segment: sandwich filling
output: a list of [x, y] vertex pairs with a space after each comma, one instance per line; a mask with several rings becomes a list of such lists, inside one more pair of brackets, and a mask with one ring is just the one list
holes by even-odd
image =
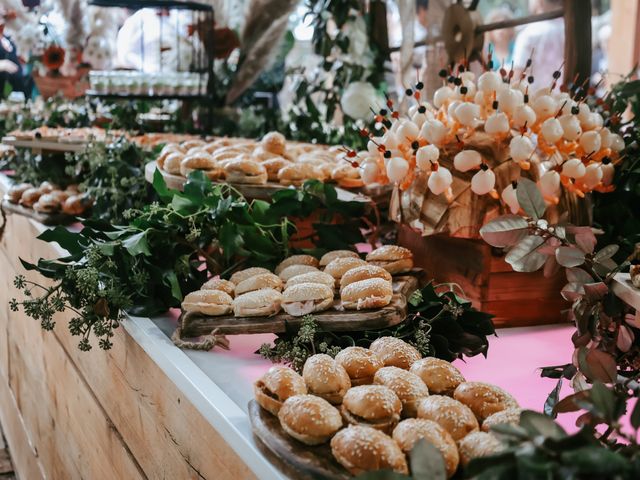
[[314, 300], [301, 301], [289, 302], [283, 302], [282, 307], [289, 315], [296, 316], [301, 316], [306, 315], [315, 311], [317, 307], [326, 301], [326, 299], [318, 299]]

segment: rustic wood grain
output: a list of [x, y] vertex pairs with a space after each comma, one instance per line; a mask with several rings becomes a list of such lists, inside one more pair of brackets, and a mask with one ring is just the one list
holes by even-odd
[[319, 480], [347, 480], [353, 477], [334, 459], [329, 444], [314, 446], [309, 446], [297, 441], [285, 433], [280, 424], [278, 418], [260, 407], [255, 400], [250, 400], [248, 408], [248, 412], [254, 434], [274, 455], [282, 459], [295, 470], [296, 474], [293, 478], [304, 480], [310, 479]]
[[585, 0], [564, 0], [563, 4], [564, 8], [565, 44], [564, 55], [565, 59], [563, 80], [567, 84], [571, 82], [576, 78], [576, 83], [580, 84], [590, 78], [591, 72], [592, 51], [591, 10], [589, 2], [585, 3]]

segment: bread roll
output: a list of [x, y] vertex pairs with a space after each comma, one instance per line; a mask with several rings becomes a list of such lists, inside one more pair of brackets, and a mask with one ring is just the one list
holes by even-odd
[[180, 168], [181, 162], [184, 157], [184, 154], [180, 152], [174, 152], [167, 155], [164, 161], [162, 169], [166, 172], [175, 175], [180, 175]]
[[319, 262], [320, 267], [325, 267], [332, 261], [338, 258], [360, 258], [357, 252], [349, 250], [335, 250], [327, 253], [322, 256]]
[[392, 280], [392, 276], [384, 268], [372, 265], [361, 265], [363, 266], [356, 267], [349, 270], [341, 277], [340, 286], [341, 290], [352, 283], [373, 278], [379, 278], [387, 281], [391, 284]]
[[319, 271], [312, 271], [289, 278], [286, 284], [287, 288], [291, 286], [303, 283], [310, 283], [321, 284], [330, 287], [332, 290], [334, 286], [334, 281], [333, 277], [323, 272]]
[[55, 212], [59, 210], [61, 206], [60, 202], [53, 193], [46, 193], [41, 195], [36, 203], [34, 203], [32, 207], [36, 212], [47, 213], [51, 213]]
[[501, 452], [505, 447], [498, 439], [491, 434], [480, 431], [471, 433], [458, 442], [458, 449], [461, 465], [466, 466], [472, 459], [482, 457], [494, 455]]
[[30, 187], [23, 191], [19, 201], [19, 204], [29, 208], [33, 206], [38, 200], [43, 193], [39, 189], [34, 187]]
[[519, 408], [510, 408], [497, 412], [487, 417], [482, 424], [482, 431], [489, 432], [493, 426], [498, 425], [505, 424], [518, 425], [520, 422], [520, 416], [523, 410]]
[[277, 415], [283, 403], [286, 399], [295, 395], [307, 394], [307, 389], [305, 383], [302, 377], [290, 368], [279, 366], [273, 366], [260, 378], [254, 384], [254, 393], [256, 400], [260, 406], [274, 415]]
[[263, 136], [260, 143], [261, 147], [266, 151], [279, 155], [283, 155], [285, 153], [286, 141], [285, 136], [278, 132], [269, 132]]
[[283, 185], [290, 185], [301, 186], [306, 180], [315, 179], [320, 179], [321, 174], [315, 166], [311, 164], [292, 163], [280, 169], [278, 173], [278, 180]]
[[238, 296], [233, 300], [233, 309], [235, 317], [268, 316], [275, 315], [280, 311], [282, 299], [281, 293], [274, 289], [266, 288], [264, 289], [248, 292]]
[[180, 172], [182, 176], [186, 177], [195, 170], [202, 170], [208, 178], [214, 180], [220, 178], [222, 175], [222, 170], [209, 154], [205, 152], [197, 152], [199, 153], [187, 154], [180, 163]]
[[432, 395], [423, 399], [418, 403], [417, 414], [418, 417], [436, 422], [446, 430], [447, 430], [455, 441], [459, 441], [471, 432], [479, 430], [479, 424], [474, 414], [467, 406], [452, 398], [440, 395]]
[[429, 395], [428, 389], [422, 380], [416, 375], [397, 367], [390, 366], [379, 369], [374, 376], [374, 384], [383, 385], [391, 389], [398, 397], [402, 403], [402, 415], [405, 417], [416, 417], [418, 405], [421, 400]]
[[262, 274], [271, 273], [270, 271], [265, 268], [259, 267], [251, 267], [246, 269], [238, 271], [231, 275], [230, 280], [233, 284], [237, 285], [243, 281], [254, 276]]
[[375, 308], [381, 308], [391, 303], [393, 296], [393, 292], [391, 282], [380, 278], [370, 278], [372, 279], [363, 280], [347, 285], [341, 292], [341, 302], [344, 309], [357, 310]]
[[319, 271], [316, 267], [309, 265], [304, 265], [294, 264], [282, 269], [278, 275], [285, 282], [294, 277], [306, 273]]
[[419, 440], [423, 439], [440, 451], [444, 461], [448, 478], [452, 477], [458, 468], [459, 458], [457, 447], [453, 439], [446, 430], [436, 423], [429, 420], [412, 418], [401, 421], [393, 431], [393, 439], [397, 442], [401, 449], [405, 454], [409, 454]]
[[516, 400], [508, 393], [499, 387], [489, 384], [481, 382], [466, 382], [460, 384], [454, 391], [453, 397], [469, 407], [472, 410], [479, 422], [483, 422], [486, 418], [495, 413], [510, 408], [518, 408], [519, 406]]
[[93, 204], [93, 200], [88, 194], [84, 193], [85, 194], [77, 194], [71, 195], [66, 199], [62, 205], [62, 211], [69, 215], [81, 215], [89, 209]]
[[235, 284], [230, 281], [218, 278], [214, 278], [209, 280], [202, 285], [201, 290], [218, 290], [222, 291], [226, 293], [232, 297], [234, 296]]
[[302, 375], [310, 394], [316, 395], [322, 398], [333, 404], [341, 404], [344, 396], [351, 386], [349, 376], [343, 367], [327, 354], [317, 354], [308, 358], [305, 362]]
[[346, 162], [344, 162], [332, 168], [330, 175], [332, 180], [336, 181], [339, 186], [345, 188], [359, 188], [365, 185], [361, 178], [359, 169]]
[[249, 292], [266, 288], [271, 288], [280, 291], [282, 290], [283, 282], [277, 275], [270, 273], [262, 273], [243, 280], [237, 284], [234, 291], [236, 296]]
[[383, 367], [383, 364], [379, 357], [374, 354], [371, 350], [360, 347], [355, 346], [345, 348], [337, 354], [335, 358], [336, 362], [344, 367], [351, 380], [351, 384], [354, 386], [369, 384], [373, 383], [374, 376], [377, 370]]
[[156, 162], [159, 169], [163, 170], [166, 159], [170, 154], [175, 153], [184, 153], [177, 144], [169, 143], [162, 148]]
[[329, 274], [335, 278], [336, 282], [336, 286], [339, 286], [340, 280], [345, 273], [351, 269], [361, 266], [366, 264], [366, 262], [359, 258], [353, 257], [340, 257], [333, 260], [325, 266], [324, 272]]
[[415, 362], [411, 367], [411, 371], [421, 377], [428, 387], [431, 394], [452, 395], [454, 390], [460, 383], [465, 382], [465, 379], [459, 370], [449, 362], [433, 357], [427, 357]]
[[363, 385], [350, 388], [343, 398], [341, 413], [348, 424], [368, 426], [389, 433], [391, 432], [399, 420], [402, 409], [402, 403], [395, 393], [387, 387], [380, 385]]
[[333, 289], [325, 285], [310, 283], [303, 283], [287, 287], [283, 294], [282, 308], [290, 315], [295, 316], [303, 316], [312, 313], [326, 310], [332, 306], [334, 301]]
[[338, 410], [325, 400], [313, 395], [296, 395], [287, 399], [283, 404], [278, 413], [280, 423], [285, 432], [294, 438], [308, 445], [316, 445], [327, 442], [343, 425], [342, 419]]
[[288, 267], [292, 265], [309, 265], [313, 267], [317, 268], [319, 263], [317, 259], [310, 255], [294, 255], [285, 259], [278, 265], [274, 271], [277, 276], [281, 271]]
[[[267, 172], [268, 178], [269, 181], [276, 182], [278, 181], [278, 175], [281, 169], [285, 167], [291, 163], [290, 161], [280, 157], [270, 158], [266, 160], [262, 161], [262, 166], [263, 165]], [[255, 151], [254, 156], [255, 158]]]
[[226, 180], [230, 183], [247, 184], [266, 184], [267, 180], [267, 172], [263, 165], [250, 159], [241, 158], [237, 158], [230, 161], [224, 165], [224, 172]]
[[384, 268], [392, 274], [396, 274], [406, 272], [413, 268], [413, 255], [411, 251], [405, 248], [394, 245], [385, 245], [370, 252], [366, 257], [367, 262]]
[[231, 312], [233, 299], [225, 292], [218, 290], [199, 290], [190, 293], [185, 296], [182, 302], [182, 309], [186, 312], [196, 312], [205, 315], [216, 316], [225, 315]]
[[397, 338], [393, 337], [380, 337], [371, 344], [370, 348], [381, 360], [385, 366], [395, 366], [407, 370], [417, 361], [422, 357], [416, 348]]
[[206, 142], [204, 140], [200, 139], [189, 139], [191, 140], [186, 140], [180, 144], [182, 151], [187, 151], [195, 147], [201, 147], [205, 146]]
[[25, 191], [34, 187], [30, 184], [26, 183], [21, 183], [12, 186], [7, 193], [6, 197], [9, 202], [14, 203], [18, 203], [22, 196]]
[[349, 426], [336, 434], [331, 441], [331, 449], [335, 459], [354, 476], [370, 471], [390, 469], [397, 473], [408, 474], [408, 468], [405, 456], [393, 439], [381, 432], [372, 428], [364, 426]]

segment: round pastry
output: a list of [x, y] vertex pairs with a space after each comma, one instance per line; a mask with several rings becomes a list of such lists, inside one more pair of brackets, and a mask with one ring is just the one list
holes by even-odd
[[193, 147], [185, 151], [185, 156], [189, 156], [203, 154], [207, 155], [210, 153], [206, 151], [204, 146], [196, 146], [198, 147]]
[[471, 432], [478, 431], [479, 427], [477, 419], [471, 410], [467, 406], [452, 398], [440, 395], [432, 395], [421, 400], [418, 405], [417, 414], [418, 417], [436, 422], [446, 430], [447, 430], [455, 441], [459, 441]]
[[361, 266], [366, 265], [365, 261], [359, 258], [351, 257], [341, 257], [333, 260], [325, 266], [324, 272], [329, 274], [333, 276], [336, 281], [336, 285], [339, 285], [340, 279], [345, 273], [351, 269]]
[[454, 398], [466, 405], [472, 410], [479, 422], [483, 422], [486, 418], [495, 413], [510, 408], [519, 408], [517, 401], [508, 393], [499, 387], [489, 384], [481, 382], [463, 382], [455, 390], [453, 394]]
[[215, 316], [219, 316], [229, 314], [232, 309], [232, 304], [233, 300], [231, 296], [220, 290], [199, 290], [190, 293], [185, 296], [182, 302], [182, 309], [186, 312], [196, 312], [204, 315]]
[[373, 278], [378, 278], [383, 279], [390, 283], [392, 282], [392, 275], [386, 270], [384, 268], [373, 265], [362, 265], [362, 266], [353, 268], [347, 271], [342, 277], [340, 283], [340, 288], [342, 289], [351, 284], [356, 282]]
[[294, 255], [289, 257], [284, 260], [275, 268], [274, 272], [277, 276], [283, 270], [287, 267], [293, 265], [307, 265], [312, 266], [316, 268], [318, 267], [318, 260], [314, 257], [310, 255]]
[[186, 177], [195, 170], [202, 170], [208, 178], [213, 179], [221, 178], [222, 170], [208, 153], [204, 152], [200, 152], [198, 153], [185, 155], [180, 164], [180, 172], [182, 176]]
[[408, 474], [408, 468], [405, 456], [395, 441], [387, 435], [370, 427], [362, 426], [349, 426], [336, 434], [331, 441], [331, 448], [334, 458], [353, 475], [356, 476], [368, 471], [384, 470], [388, 469], [398, 473]]
[[317, 396], [311, 395], [296, 395], [287, 399], [283, 404], [278, 413], [280, 424], [287, 434], [307, 445], [318, 445], [327, 442], [336, 432], [342, 428], [343, 423], [339, 411], [327, 401]]
[[360, 258], [357, 252], [349, 250], [336, 250], [325, 253], [321, 258], [319, 262], [320, 267], [326, 267], [329, 263], [338, 258]]
[[505, 447], [498, 439], [491, 434], [480, 431], [471, 433], [458, 442], [458, 449], [461, 465], [466, 466], [472, 459], [481, 457], [490, 456], [501, 452]]
[[278, 174], [280, 170], [290, 164], [291, 162], [281, 157], [275, 157], [277, 158], [272, 158], [262, 161], [262, 166], [266, 169], [268, 178], [269, 181], [278, 182]]
[[259, 405], [274, 415], [277, 415], [284, 401], [293, 396], [307, 394], [307, 388], [304, 381], [300, 375], [290, 368], [279, 366], [273, 366], [259, 379], [254, 384], [254, 392], [255, 398]]
[[25, 191], [34, 187], [30, 184], [26, 183], [21, 183], [12, 186], [8, 191], [6, 195], [7, 200], [12, 203], [18, 203], [22, 196]]
[[279, 277], [285, 282], [294, 277], [306, 273], [319, 271], [316, 267], [309, 265], [291, 265], [286, 267], [279, 272]]
[[58, 186], [48, 181], [45, 181], [41, 183], [39, 187], [40, 191], [44, 194], [53, 192], [55, 190], [59, 190]]
[[303, 184], [306, 180], [313, 179], [319, 179], [320, 174], [315, 165], [303, 163], [292, 163], [280, 169], [278, 173], [278, 179], [281, 184], [286, 186], [290, 185], [299, 186]]
[[334, 293], [332, 288], [325, 285], [314, 283], [303, 283], [287, 287], [283, 293], [282, 300], [282, 307], [289, 315], [296, 316], [303, 316], [315, 312], [320, 312], [326, 310], [333, 305], [334, 297]]
[[235, 288], [234, 292], [236, 296], [249, 292], [265, 288], [269, 288], [281, 291], [283, 286], [283, 282], [278, 276], [271, 273], [263, 273], [251, 277], [238, 283]]
[[280, 311], [282, 299], [281, 293], [276, 290], [269, 288], [253, 291], [237, 296], [233, 301], [233, 309], [235, 317], [268, 316], [275, 315]]
[[82, 214], [93, 205], [93, 199], [89, 195], [85, 193], [86, 194], [77, 194], [71, 195], [66, 199], [62, 205], [62, 210], [65, 214], [77, 216]]
[[32, 207], [38, 200], [43, 193], [39, 188], [31, 187], [24, 190], [21, 196], [19, 201], [20, 205], [27, 207]]
[[275, 159], [279, 159], [284, 161], [288, 163], [289, 162], [285, 158], [278, 154], [265, 150], [262, 146], [258, 146], [252, 151], [251, 155], [252, 159], [262, 163], [269, 160]]
[[392, 274], [396, 274], [406, 272], [413, 268], [413, 255], [411, 251], [403, 247], [392, 245], [384, 245], [367, 254], [366, 258], [367, 262], [384, 268]]
[[371, 344], [370, 348], [382, 361], [385, 366], [394, 366], [408, 370], [412, 365], [422, 357], [416, 348], [397, 338], [393, 337], [380, 337]]
[[429, 393], [428, 389], [422, 380], [416, 375], [406, 370], [396, 367], [389, 366], [379, 369], [374, 376], [373, 384], [383, 385], [391, 389], [398, 397], [402, 403], [402, 415], [405, 417], [416, 417], [418, 406], [421, 400], [428, 397]]
[[211, 152], [212, 158], [222, 166], [231, 161], [240, 158], [247, 159], [251, 158], [247, 156], [245, 157], [248, 151], [244, 148], [230, 146], [228, 147], [222, 148], [212, 153]]
[[49, 195], [61, 204], [73, 193], [71, 191], [53, 190]]
[[180, 168], [181, 162], [184, 157], [184, 154], [180, 152], [173, 152], [168, 154], [165, 159], [163, 163], [163, 170], [168, 173], [175, 175], [180, 175]]
[[236, 285], [237, 285], [243, 281], [254, 276], [267, 273], [272, 273], [265, 268], [259, 267], [251, 267], [246, 269], [238, 271], [232, 274], [229, 280]]
[[33, 204], [32, 208], [36, 211], [42, 213], [52, 213], [58, 211], [60, 208], [60, 201], [51, 193], [47, 193], [40, 196], [37, 202]]
[[267, 173], [265, 168], [259, 163], [252, 160], [244, 159], [237, 159], [231, 161], [225, 165], [224, 170], [226, 180], [231, 183], [246, 184], [265, 184], [267, 181]]
[[320, 397], [333, 404], [341, 404], [345, 394], [351, 386], [349, 376], [343, 367], [327, 354], [317, 354], [308, 358], [305, 362], [302, 375], [308, 389], [309, 393]]
[[335, 283], [334, 278], [330, 275], [320, 271], [312, 271], [289, 278], [286, 284], [287, 288], [294, 285], [305, 283], [313, 283], [325, 285], [333, 289]]
[[465, 379], [459, 370], [449, 362], [433, 357], [427, 357], [415, 362], [411, 367], [411, 371], [421, 377], [429, 389], [432, 394], [452, 395], [453, 392], [460, 383], [465, 382]]
[[402, 403], [395, 393], [387, 387], [380, 385], [363, 385], [353, 387], [344, 395], [341, 410], [343, 417], [348, 424], [368, 426], [389, 433], [391, 432], [399, 420], [402, 409]]
[[393, 295], [392, 285], [389, 281], [379, 278], [370, 278], [372, 279], [362, 280], [348, 285], [341, 290], [341, 300], [343, 308], [352, 310], [354, 309], [358, 310], [384, 307], [391, 302]]
[[482, 424], [482, 431], [489, 432], [492, 427], [496, 425], [505, 424], [518, 425], [520, 422], [520, 416], [522, 412], [522, 408], [510, 408], [497, 412], [487, 417]]
[[192, 140], [187, 140], [181, 143], [181, 148], [183, 151], [187, 151], [195, 147], [203, 147], [207, 144], [204, 140], [200, 139], [190, 139]]
[[401, 449], [405, 454], [409, 454], [419, 440], [423, 439], [440, 451], [444, 461], [448, 478], [452, 477], [458, 468], [459, 460], [458, 450], [455, 442], [448, 432], [435, 422], [429, 420], [412, 418], [401, 421], [393, 431], [393, 439], [397, 442]]
[[335, 357], [336, 362], [344, 367], [351, 380], [351, 384], [354, 386], [369, 384], [373, 383], [373, 379], [376, 372], [383, 367], [383, 361], [370, 350], [362, 347], [352, 346], [341, 350]]
[[164, 170], [164, 165], [167, 158], [170, 154], [175, 153], [182, 153], [182, 151], [178, 145], [172, 143], [168, 143], [162, 148], [156, 161], [158, 169]]
[[286, 141], [285, 136], [278, 132], [269, 132], [263, 136], [260, 143], [262, 148], [266, 151], [279, 155], [283, 155], [285, 153]]
[[359, 169], [354, 167], [350, 164], [345, 162], [333, 168], [331, 172], [331, 177], [340, 187], [349, 188], [358, 188], [364, 186], [364, 183], [360, 177], [360, 173]]
[[214, 278], [209, 280], [202, 285], [201, 290], [219, 290], [224, 292], [233, 297], [235, 289], [235, 284], [230, 281], [218, 278]]

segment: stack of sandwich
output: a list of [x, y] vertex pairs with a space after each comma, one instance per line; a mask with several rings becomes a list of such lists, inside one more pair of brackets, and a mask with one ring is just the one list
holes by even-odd
[[342, 350], [334, 359], [324, 354], [313, 355], [306, 362], [301, 376], [288, 367], [275, 366], [253, 384], [255, 397], [260, 406], [279, 418], [282, 429], [294, 439], [308, 445], [319, 445], [330, 441], [331, 450], [336, 460], [353, 475], [374, 470], [390, 469], [400, 473], [408, 473], [407, 455], [419, 440], [424, 439], [442, 453], [448, 477], [453, 476], [460, 465], [466, 465], [471, 459], [499, 452], [504, 446], [488, 431], [495, 424], [518, 423], [521, 411], [516, 400], [508, 393], [496, 386], [479, 382], [467, 382], [459, 370], [446, 361], [430, 357], [423, 358], [414, 347], [395, 337], [381, 337], [373, 342], [369, 348], [351, 347]]
[[[217, 278], [208, 281], [198, 290], [187, 295], [182, 304], [183, 311], [211, 316], [227, 315], [232, 312], [237, 317], [272, 316], [283, 310], [289, 315], [300, 316], [323, 311], [332, 308], [354, 310], [382, 308], [391, 303], [393, 296], [392, 275], [407, 272], [413, 267], [412, 253], [408, 249], [387, 245], [370, 252], [363, 261], [357, 252], [346, 250], [330, 251], [319, 259], [309, 255], [294, 255], [281, 262], [273, 272], [261, 267], [254, 267], [236, 272], [227, 280]], [[334, 302], [337, 294], [340, 301]]]

